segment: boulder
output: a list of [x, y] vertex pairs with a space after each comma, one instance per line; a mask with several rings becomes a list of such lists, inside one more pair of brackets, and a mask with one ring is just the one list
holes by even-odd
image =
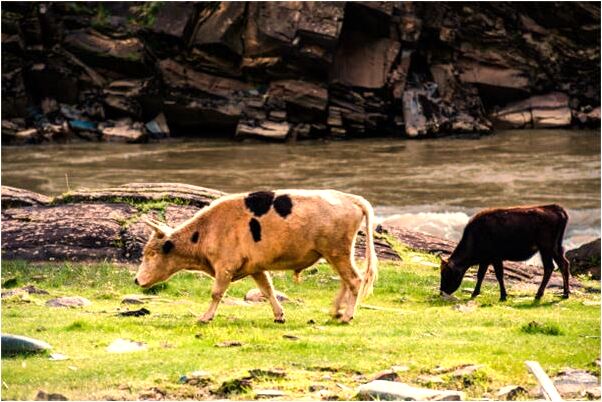
[[566, 252], [566, 257], [570, 263], [570, 270], [572, 275], [589, 274], [595, 279], [600, 280], [601, 262], [600, 256], [601, 252], [601, 240], [599, 238], [574, 249]]
[[131, 123], [131, 121], [119, 121], [113, 126], [109, 126], [101, 128], [102, 137], [102, 141], [113, 142], [138, 143], [147, 141], [148, 138], [142, 123]]
[[250, 85], [241, 81], [212, 75], [193, 70], [191, 67], [181, 64], [169, 59], [159, 61], [158, 65], [164, 82], [169, 88], [187, 91], [195, 91], [201, 94], [227, 99], [233, 96], [235, 91], [245, 91], [252, 88]]
[[567, 398], [577, 398], [585, 396], [588, 392], [594, 394], [600, 395], [600, 377], [583, 370], [567, 368], [559, 372], [552, 380], [556, 388], [562, 397]]
[[461, 83], [482, 84], [498, 88], [506, 88], [524, 90], [526, 91], [529, 86], [529, 79], [524, 71], [512, 68], [506, 68], [495, 66], [491, 66], [471, 61], [464, 60], [459, 63], [459, 67], [461, 71], [459, 76]]
[[305, 109], [324, 111], [326, 108], [328, 100], [328, 93], [327, 89], [317, 84], [299, 80], [279, 80], [271, 82], [268, 92], [268, 96]]
[[167, 2], [160, 4], [150, 29], [152, 32], [175, 37], [185, 40], [185, 34], [192, 29], [190, 26], [195, 19], [196, 15], [195, 3], [191, 2], [182, 1], [184, 2]]
[[248, 123], [240, 121], [236, 129], [236, 137], [241, 138], [250, 137], [284, 141], [288, 136], [291, 128], [290, 124], [283, 122], [274, 122], [266, 120], [256, 125], [251, 125]]
[[2, 209], [23, 207], [36, 205], [39, 206], [46, 205], [51, 202], [51, 198], [37, 193], [26, 190], [8, 186], [2, 186], [1, 191], [1, 203]]
[[459, 391], [437, 390], [413, 387], [407, 384], [389, 381], [376, 380], [369, 383], [359, 386], [359, 397], [369, 399], [387, 400], [392, 401], [399, 400], [414, 401], [437, 400], [457, 401], [464, 400], [464, 393]]
[[243, 39], [241, 35], [244, 25], [244, 19], [247, 6], [244, 2], [221, 2], [214, 6], [209, 6], [202, 10], [190, 42], [191, 45], [201, 47], [215, 46], [220, 48], [224, 48], [230, 52], [237, 55], [242, 55], [243, 49]]
[[123, 258], [121, 249], [114, 246], [121, 237], [121, 222], [125, 221], [136, 209], [124, 204], [88, 204], [83, 208], [73, 204], [63, 205], [59, 204], [55, 206], [10, 208], [2, 211], [2, 254], [4, 258], [45, 261], [58, 259], [76, 261], [82, 261], [103, 259], [118, 260]]
[[81, 29], [68, 32], [65, 36], [64, 41], [65, 47], [79, 57], [90, 66], [103, 69], [110, 72], [124, 74], [135, 77], [141, 77], [147, 75], [149, 71], [145, 64], [145, 59], [144, 46], [140, 39], [133, 37], [116, 39], [102, 34], [93, 29]]
[[1, 339], [1, 344], [2, 354], [8, 356], [17, 354], [38, 353], [51, 349], [51, 346], [46, 342], [23, 336], [7, 334], [2, 334]]
[[567, 95], [563, 93], [551, 93], [546, 95], [534, 96], [522, 101], [512, 103], [492, 113], [490, 117], [495, 126], [503, 128], [539, 128], [560, 127], [567, 126], [571, 124], [572, 115], [569, 106], [569, 99]]

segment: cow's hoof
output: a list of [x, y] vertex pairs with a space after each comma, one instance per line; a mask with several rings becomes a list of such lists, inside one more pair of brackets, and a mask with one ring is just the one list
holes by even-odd
[[275, 320], [274, 318], [274, 323], [284, 324], [285, 323], [285, 319], [283, 318], [276, 318]]
[[471, 299], [473, 299], [477, 297], [480, 293], [474, 293], [471, 295]]
[[505, 296], [501, 296], [503, 297], [500, 297], [499, 301], [501, 302], [505, 302], [507, 301], [507, 297]]
[[213, 318], [213, 317], [208, 318], [206, 317], [202, 317], [197, 320], [198, 325], [199, 324], [207, 324], [211, 322]]
[[563, 294], [562, 297], [564, 299], [568, 299], [570, 294]]
[[351, 323], [351, 320], [353, 320], [353, 317], [349, 317], [351, 318], [341, 318], [340, 323], [344, 325], [347, 325]]

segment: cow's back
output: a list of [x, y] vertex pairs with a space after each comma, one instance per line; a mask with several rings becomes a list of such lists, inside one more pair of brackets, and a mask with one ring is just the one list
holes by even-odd
[[521, 261], [530, 258], [541, 248], [554, 244], [557, 238], [563, 234], [567, 216], [563, 208], [556, 205], [549, 206], [523, 207], [487, 210], [478, 214], [470, 221], [465, 230], [465, 236], [480, 259], [492, 259]]
[[361, 208], [353, 202], [353, 196], [333, 190], [279, 190], [274, 192], [259, 192], [227, 196], [208, 211], [205, 218], [209, 225], [216, 253], [222, 253], [225, 249], [245, 260], [248, 266], [262, 265], [264, 269], [289, 269], [297, 263], [303, 265], [314, 257], [318, 258], [324, 250], [331, 250], [351, 242], [361, 223], [363, 214]]

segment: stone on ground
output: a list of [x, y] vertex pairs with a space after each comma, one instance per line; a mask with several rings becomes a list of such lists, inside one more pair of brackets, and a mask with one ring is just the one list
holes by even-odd
[[359, 397], [367, 399], [392, 400], [410, 400], [408, 401], [438, 400], [459, 401], [464, 399], [464, 393], [459, 391], [445, 390], [438, 390], [419, 388], [413, 387], [407, 384], [389, 381], [385, 381], [377, 380], [363, 385], [359, 387]]
[[[245, 296], [244, 300], [250, 302], [263, 302], [267, 300], [263, 295], [259, 289], [255, 288], [249, 290]], [[276, 290], [275, 293], [277, 299], [282, 302], [284, 301], [288, 301], [289, 299], [287, 295], [281, 292]]]
[[49, 300], [46, 302], [46, 306], [55, 307], [81, 307], [91, 305], [91, 302], [87, 299], [83, 297], [77, 296], [64, 296], [66, 297], [61, 297]]
[[52, 348], [48, 343], [36, 339], [23, 336], [7, 334], [1, 334], [1, 349], [3, 355], [11, 355], [23, 353], [38, 353], [43, 352]]

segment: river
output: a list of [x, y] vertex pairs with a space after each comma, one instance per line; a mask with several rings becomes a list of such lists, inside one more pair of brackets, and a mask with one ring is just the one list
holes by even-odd
[[81, 187], [91, 188], [135, 182], [181, 182], [233, 192], [275, 188], [333, 188], [362, 195], [374, 204], [379, 219], [393, 219], [400, 225], [457, 240], [471, 213], [485, 207], [531, 204], [558, 203], [568, 208], [571, 218], [564, 244], [571, 248], [600, 236], [600, 132], [594, 131], [540, 130], [502, 131], [477, 140], [448, 138], [412, 141], [388, 138], [330, 142], [314, 141], [286, 144], [251, 142], [234, 142], [217, 139], [176, 140], [150, 144], [114, 144], [82, 143], [2, 148], [2, 184], [54, 195], [68, 190]]

